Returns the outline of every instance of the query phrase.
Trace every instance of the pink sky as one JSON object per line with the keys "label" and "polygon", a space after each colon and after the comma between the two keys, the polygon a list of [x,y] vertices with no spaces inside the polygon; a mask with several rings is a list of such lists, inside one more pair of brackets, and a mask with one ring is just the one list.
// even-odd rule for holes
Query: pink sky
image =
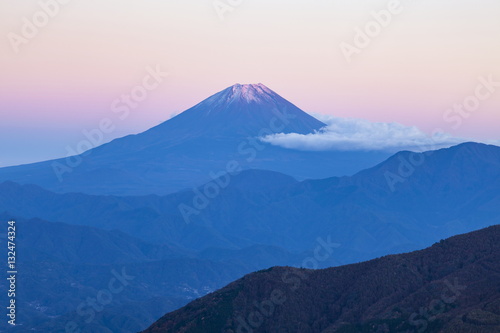
{"label": "pink sky", "polygon": [[158,65],[170,73],[168,77],[133,110],[128,118],[116,122],[116,129],[105,140],[142,131],[165,120],[234,83],[263,83],[307,112],[388,122],[397,122],[427,131],[440,127],[454,135],[482,139],[497,139],[500,120],[500,87],[455,129],[442,119],[444,111],[474,93],[480,76],[491,75],[500,82],[500,2],[492,0],[471,2],[444,0],[437,3],[429,1],[401,1],[401,13],[393,15],[390,23],[348,64],[339,47],[342,42],[353,43],[356,27],[362,28],[373,19],[370,12],[386,9],[389,1],[362,0],[349,4],[329,0],[305,1],[267,1],[261,0],[245,1],[220,19],[210,1],[178,1],[174,4],[157,1],[110,0],[105,2],[95,0],[73,1],[59,7],[58,11],[38,33],[15,52],[9,40],[11,32],[22,36],[23,17],[30,19],[41,10],[38,1],[0,2],[0,73],[0,166],[17,164],[65,156],[67,147],[81,140],[81,130],[95,128],[103,117],[113,117],[111,105],[115,99],[131,91],[147,74],[146,68]]}

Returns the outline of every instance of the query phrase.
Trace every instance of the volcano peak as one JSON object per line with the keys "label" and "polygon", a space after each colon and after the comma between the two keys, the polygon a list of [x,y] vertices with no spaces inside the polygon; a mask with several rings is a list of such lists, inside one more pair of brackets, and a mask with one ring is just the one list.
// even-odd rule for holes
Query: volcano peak
{"label": "volcano peak", "polygon": [[229,131],[239,136],[256,135],[264,128],[268,127],[278,119],[287,120],[281,131],[288,133],[293,132],[303,134],[311,133],[327,125],[304,112],[269,88],[262,83],[250,84],[241,84],[237,83],[213,95],[176,117],[176,128],[184,127],[192,133],[196,132],[215,133],[219,136],[223,133],[228,134]]}
{"label": "volcano peak", "polygon": [[272,102],[277,94],[263,84],[262,83],[252,84],[240,84],[238,83],[222,91],[222,95],[223,95],[226,102],[231,102],[236,101],[249,103],[253,102],[257,103],[261,103]]}

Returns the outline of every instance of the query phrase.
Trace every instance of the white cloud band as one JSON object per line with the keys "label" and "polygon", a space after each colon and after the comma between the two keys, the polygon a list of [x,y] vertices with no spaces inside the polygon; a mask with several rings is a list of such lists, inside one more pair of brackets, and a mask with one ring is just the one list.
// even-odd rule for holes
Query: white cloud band
{"label": "white cloud band", "polygon": [[[314,115],[328,125],[315,133],[305,135],[294,133],[285,134],[281,133],[271,135],[261,138],[262,141],[285,148],[310,151],[335,150],[361,150],[372,151],[381,150],[394,152],[402,150],[423,151],[449,147],[460,143],[478,140],[473,140],[456,137],[446,133],[436,133],[432,137],[416,127],[409,127],[396,123],[378,123],[360,119],[332,117],[334,116]],[[499,144],[490,140],[483,143]]]}

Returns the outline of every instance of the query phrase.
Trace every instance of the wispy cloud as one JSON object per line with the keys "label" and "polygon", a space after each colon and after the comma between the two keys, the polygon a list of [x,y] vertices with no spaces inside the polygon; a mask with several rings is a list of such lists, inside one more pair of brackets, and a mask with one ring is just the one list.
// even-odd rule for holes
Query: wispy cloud
{"label": "wispy cloud", "polygon": [[[384,123],[372,122],[363,119],[343,118],[321,115],[314,115],[328,125],[315,133],[305,135],[294,133],[285,134],[281,133],[271,135],[261,138],[262,141],[278,146],[291,149],[314,151],[329,150],[381,150],[394,152],[402,150],[423,151],[449,147],[460,143],[477,140],[455,137],[447,133],[437,133],[432,136],[415,127],[410,127],[397,123]],[[490,141],[481,142],[498,145],[500,141]]]}

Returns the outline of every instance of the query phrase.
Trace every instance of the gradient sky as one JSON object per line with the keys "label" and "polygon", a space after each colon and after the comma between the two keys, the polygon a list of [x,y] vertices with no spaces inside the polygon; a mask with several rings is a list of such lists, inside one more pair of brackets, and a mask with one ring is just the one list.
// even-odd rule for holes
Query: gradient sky
{"label": "gradient sky", "polygon": [[[343,42],[352,43],[356,27],[362,27],[372,19],[370,12],[385,9],[389,1],[287,0],[247,0],[220,19],[211,0],[170,1],[148,0],[139,1],[121,0],[73,0],[61,7],[58,13],[26,44],[20,45],[20,53],[15,53],[8,38],[9,33],[21,34],[24,17],[31,19],[40,9],[39,1],[0,1],[0,167],[66,156],[66,147],[76,145],[83,137],[81,130],[97,128],[101,119],[110,117],[117,127],[105,140],[143,131],[192,106],[207,97],[235,83],[263,83],[307,112],[368,119],[372,121],[397,122],[429,132],[438,127],[457,136],[482,139],[499,139],[500,111],[500,88],[456,129],[442,119],[444,111],[473,93],[480,77],[491,75],[500,82],[500,2],[496,0],[460,1],[401,0],[403,10],[348,64],[338,46]],[[147,73],[146,67],[157,65],[169,72],[169,76],[123,121],[110,111],[113,101],[140,84]]]}

